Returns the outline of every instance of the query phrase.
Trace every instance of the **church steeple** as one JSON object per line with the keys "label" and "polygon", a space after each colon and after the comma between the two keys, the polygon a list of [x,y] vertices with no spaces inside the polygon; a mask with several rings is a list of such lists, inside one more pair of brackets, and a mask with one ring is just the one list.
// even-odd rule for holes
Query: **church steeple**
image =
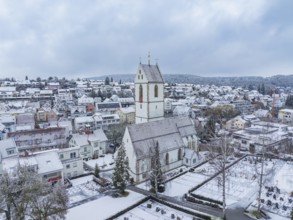
{"label": "church steeple", "polygon": [[150,60],[150,52],[148,55],[148,64],[139,64],[136,76],[134,81],[135,83],[135,111],[136,123],[141,123],[163,119],[164,117],[164,82],[160,71],[158,65],[151,65]]}

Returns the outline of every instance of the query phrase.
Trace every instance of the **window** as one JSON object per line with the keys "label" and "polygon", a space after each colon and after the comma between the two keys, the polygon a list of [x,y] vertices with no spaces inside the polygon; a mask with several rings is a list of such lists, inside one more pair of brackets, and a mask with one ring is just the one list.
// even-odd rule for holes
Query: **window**
{"label": "window", "polygon": [[63,159],[64,157],[64,155],[62,154],[60,154],[60,159]]}
{"label": "window", "polygon": [[70,169],[70,164],[67,164],[66,167],[66,169]]}
{"label": "window", "polygon": [[70,153],[70,158],[76,158],[76,152],[72,152],[74,153]]}
{"label": "window", "polygon": [[141,70],[139,70],[139,74],[141,74]]}
{"label": "window", "polygon": [[73,167],[77,167],[77,163],[75,161],[73,164]]}
{"label": "window", "polygon": [[193,162],[194,165],[196,163],[196,159],[194,157]]}
{"label": "window", "polygon": [[84,152],[87,152],[87,147],[85,147],[84,150]]}
{"label": "window", "polygon": [[140,79],[140,75],[138,75],[138,79]]}
{"label": "window", "polygon": [[169,163],[169,154],[167,153],[165,157],[165,164],[168,165]]}
{"label": "window", "polygon": [[143,101],[143,88],[141,84],[139,87],[139,102],[142,103]]}
{"label": "window", "polygon": [[15,153],[14,149],[7,149],[7,154],[10,155],[14,154]]}
{"label": "window", "polygon": [[154,97],[158,97],[158,85],[155,85],[154,88]]}
{"label": "window", "polygon": [[182,156],[181,158],[182,152],[181,147],[178,151],[178,160],[181,160]]}
{"label": "window", "polygon": [[140,109],[142,109],[142,104],[140,104]]}

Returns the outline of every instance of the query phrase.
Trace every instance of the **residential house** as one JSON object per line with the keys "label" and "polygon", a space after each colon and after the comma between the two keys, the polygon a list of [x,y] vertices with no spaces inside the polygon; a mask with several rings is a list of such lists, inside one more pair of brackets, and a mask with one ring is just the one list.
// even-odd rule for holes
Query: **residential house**
{"label": "residential house", "polygon": [[120,123],[126,123],[131,124],[135,123],[135,109],[132,107],[127,107],[125,108],[121,108],[116,112],[118,115],[120,119]]}
{"label": "residential house", "polygon": [[83,159],[80,155],[79,150],[80,152],[80,147],[78,146],[74,147],[69,147],[67,148],[59,149],[58,154],[60,159],[63,166],[63,170],[64,178],[70,178],[78,176],[83,174]]}

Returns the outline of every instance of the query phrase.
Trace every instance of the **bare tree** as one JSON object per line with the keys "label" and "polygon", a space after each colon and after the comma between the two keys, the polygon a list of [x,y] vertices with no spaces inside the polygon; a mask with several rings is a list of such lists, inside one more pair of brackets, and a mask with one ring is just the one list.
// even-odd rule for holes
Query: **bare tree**
{"label": "bare tree", "polygon": [[256,163],[259,161],[260,163],[260,167],[256,165],[255,167],[255,171],[257,175],[258,179],[259,188],[258,189],[258,204],[257,211],[260,212],[261,200],[262,188],[264,184],[264,177],[270,175],[274,170],[274,166],[273,166],[269,169],[265,169],[264,166],[265,166],[265,162],[267,159],[266,154],[267,156],[266,150],[267,152],[268,143],[270,140],[270,138],[265,136],[261,136],[260,134],[259,139],[263,140],[262,141],[261,152],[260,158],[258,161],[258,156],[256,159]]}
{"label": "bare tree", "polygon": [[122,139],[125,131],[126,125],[126,124],[122,123],[124,124],[120,124],[110,125],[108,129],[105,133],[109,141],[116,146],[118,145],[118,146],[122,143]]}
{"label": "bare tree", "polygon": [[29,215],[33,220],[46,219],[50,217],[56,219],[65,219],[65,216],[67,212],[68,198],[68,197],[65,190],[64,190],[60,184],[57,184],[53,187],[48,184],[49,183],[39,182],[40,186],[31,199],[31,206],[30,204],[31,211]]}
{"label": "bare tree", "polygon": [[[64,188],[58,187],[53,187],[48,183],[43,181],[38,175],[35,171],[27,167],[19,167],[15,172],[11,173],[4,172],[0,179],[0,212],[5,213],[6,219],[18,219],[23,220],[27,217],[35,219],[48,219],[50,215],[50,217],[57,216],[60,218],[64,217],[66,213],[68,197]],[[40,218],[37,216],[42,216]]]}
{"label": "bare tree", "polygon": [[229,156],[233,154],[233,149],[230,145],[231,140],[225,135],[216,139],[210,144],[209,149],[209,153],[212,163],[211,163],[214,168],[216,172],[220,173],[218,178],[218,182],[220,186],[222,186],[223,207],[222,209],[223,213],[223,217],[225,218],[226,210],[226,184],[227,178],[229,175],[229,173],[227,169],[226,171],[228,160],[227,161],[228,156]]}

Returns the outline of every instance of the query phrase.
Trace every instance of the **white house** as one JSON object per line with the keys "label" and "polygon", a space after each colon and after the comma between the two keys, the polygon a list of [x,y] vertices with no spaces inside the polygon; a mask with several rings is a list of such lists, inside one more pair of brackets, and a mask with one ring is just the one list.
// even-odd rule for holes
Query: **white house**
{"label": "white house", "polygon": [[81,175],[82,173],[83,175],[83,159],[80,155],[79,150],[80,152],[80,147],[78,146],[74,147],[71,147],[67,148],[59,149],[58,154],[60,159],[63,166],[63,170],[64,178],[69,178]]}
{"label": "white house", "polygon": [[96,157],[106,153],[107,143],[108,145],[108,140],[102,129],[97,129],[99,130],[95,130],[92,134],[74,134],[69,142],[69,146],[72,147],[79,147],[80,149],[79,153],[82,158],[85,159]]}
{"label": "white house", "polygon": [[286,123],[293,122],[293,109],[281,109],[280,111],[279,109],[278,115],[278,119],[282,120],[281,121]]}

